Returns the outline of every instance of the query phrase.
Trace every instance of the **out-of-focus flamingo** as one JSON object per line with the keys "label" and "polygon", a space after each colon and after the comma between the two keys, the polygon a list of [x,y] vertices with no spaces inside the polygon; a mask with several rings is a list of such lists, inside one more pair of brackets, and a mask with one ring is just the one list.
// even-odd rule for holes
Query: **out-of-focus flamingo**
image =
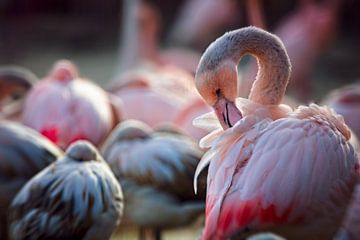
{"label": "out-of-focus flamingo", "polygon": [[[109,85],[108,90],[121,98],[124,103],[124,117],[127,119],[137,119],[153,127],[159,124],[173,122],[185,108],[189,107],[191,103],[201,99],[195,88],[194,77],[187,72],[167,62],[162,59],[162,54],[158,49],[158,45],[159,17],[155,7],[147,3],[136,1],[124,1],[125,13],[129,15],[124,19],[123,46],[120,68],[123,72]],[[190,119],[184,119],[180,127],[184,127],[187,132],[197,140],[200,131],[195,128],[187,128],[191,123]],[[126,71],[123,69],[132,69]],[[193,132],[188,130],[196,130]]]}
{"label": "out-of-focus flamingo", "polygon": [[194,92],[195,90],[194,83],[184,84],[183,79],[180,78],[181,75],[175,78],[165,72],[159,72],[156,66],[151,64],[128,72],[119,77],[118,81],[108,88],[111,93],[121,98],[123,102],[123,113],[125,119],[137,119],[153,127],[161,123],[172,122],[178,113],[190,101],[195,98],[200,98]]}
{"label": "out-of-focus flamingo", "polygon": [[46,78],[36,84],[30,92],[26,100],[22,118],[23,123],[35,129],[64,149],[71,143],[80,139],[86,139],[97,145],[101,144],[109,132],[119,121],[121,117],[120,108],[116,98],[108,94],[95,84],[88,80],[79,77],[78,72],[74,64],[68,61],[62,60],[56,63]]}
{"label": "out-of-focus flamingo", "polygon": [[[322,107],[315,104],[299,107],[293,112],[289,106],[280,104],[290,77],[290,61],[283,44],[278,37],[254,27],[249,27],[227,33],[210,45],[201,58],[196,77],[196,86],[203,97],[214,109],[218,119],[213,133],[201,140],[201,145],[210,149],[198,165],[197,174],[201,171],[202,167],[210,162],[208,177],[206,209],[206,222],[202,239],[224,239],[233,235],[245,236],[258,231],[270,231],[291,239],[328,239],[334,236],[340,225],[355,185],[359,178],[357,155],[349,142],[350,132],[342,117],[326,106]],[[237,65],[244,54],[251,54],[257,58],[259,65],[259,71],[248,99],[237,98]],[[208,126],[209,114],[207,114],[202,124],[199,118],[196,123]],[[220,123],[223,129],[216,127]]]}
{"label": "out-of-focus flamingo", "polygon": [[193,119],[198,116],[202,114],[204,114],[210,111],[211,110],[210,108],[203,99],[199,98],[195,98],[192,102],[189,103],[178,112],[173,121],[174,124],[182,129],[186,134],[190,136],[197,142],[203,137],[209,133],[208,131],[197,127],[192,124]]}
{"label": "out-of-focus flamingo", "polygon": [[216,36],[219,30],[232,25],[236,22],[239,16],[238,5],[238,1],[228,0],[219,1],[215,0],[187,0],[180,11],[176,21],[169,35],[169,42],[177,44],[177,45],[192,46],[202,49],[207,46],[210,40]]}
{"label": "out-of-focus flamingo", "polygon": [[62,155],[62,151],[55,145],[46,138],[41,135],[34,130],[14,122],[2,121],[0,123],[0,208],[0,238],[6,240],[8,231],[7,224],[7,216],[8,208],[13,198],[23,185],[32,177],[48,165],[53,162]]}
{"label": "out-of-focus flamingo", "polygon": [[330,93],[323,102],[324,103],[335,109],[334,110],[338,113],[342,115],[347,125],[354,131],[358,138],[360,137],[360,82],[356,82],[356,83],[348,85],[344,87],[335,90]]}
{"label": "out-of-focus flamingo", "polygon": [[15,66],[4,66],[0,68],[0,119],[18,120],[20,119],[24,101],[25,97],[34,84],[38,81],[38,78],[30,71],[24,68]]}
{"label": "out-of-focus flamingo", "polygon": [[145,229],[154,230],[153,234],[156,239],[160,239],[160,230],[168,228],[177,227],[190,223],[200,214],[204,211],[205,204],[204,199],[204,191],[200,196],[196,196],[192,188],[192,183],[196,167],[202,155],[202,153],[194,142],[186,136],[170,128],[155,131],[145,124],[134,120],[129,120],[121,123],[113,132],[104,144],[103,153],[104,157],[121,183],[123,188],[125,199],[125,218],[141,227],[141,236],[144,237]]}
{"label": "out-of-focus flamingo", "polygon": [[123,198],[120,186],[110,169],[93,145],[86,141],[79,141],[74,143],[68,148],[64,157],[58,160],[43,170],[29,181],[20,191],[13,200],[9,212],[9,233],[12,239],[92,239],[96,240],[109,239],[118,224],[119,224],[123,209]]}
{"label": "out-of-focus flamingo", "polygon": [[124,8],[123,29],[121,37],[122,42],[120,52],[120,60],[118,70],[122,72],[130,67],[134,67],[137,62],[145,60],[158,65],[158,67],[170,65],[194,74],[201,55],[192,50],[184,48],[172,48],[160,49],[159,44],[159,40],[161,28],[161,16],[156,6],[148,2],[141,0],[126,0],[124,3]]}
{"label": "out-of-focus flamingo", "polygon": [[[298,9],[285,18],[275,30],[275,34],[282,40],[288,52],[289,57],[292,62],[292,72],[291,81],[289,87],[292,94],[302,101],[310,101],[312,90],[311,83],[311,73],[317,57],[325,51],[334,38],[335,34],[339,8],[341,1],[337,0],[316,1],[312,0],[301,0]],[[256,26],[265,27],[265,22],[261,13],[261,0],[248,0],[249,9],[250,23]],[[249,68],[244,77],[240,92],[242,96],[246,96],[249,92],[252,85],[251,81],[256,74],[256,64],[254,63]],[[259,3],[254,5],[254,2]]]}

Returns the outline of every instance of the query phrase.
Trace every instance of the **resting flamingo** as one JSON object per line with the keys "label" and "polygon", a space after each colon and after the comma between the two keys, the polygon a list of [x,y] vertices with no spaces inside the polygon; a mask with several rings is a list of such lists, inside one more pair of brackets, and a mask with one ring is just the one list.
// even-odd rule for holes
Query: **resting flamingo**
{"label": "resting flamingo", "polygon": [[110,239],[111,234],[119,223],[122,215],[123,205],[123,199],[121,187],[108,166],[100,155],[96,148],[89,142],[84,140],[80,140],[70,145],[66,151],[65,156],[59,159],[47,167],[27,182],[25,186],[21,189],[12,202],[9,212],[9,234],[12,239],[70,239],[103,240]]}
{"label": "resting flamingo", "polygon": [[[169,228],[174,228],[188,224],[198,216],[204,212],[204,200],[205,196],[203,193],[196,196],[192,188],[192,182],[196,167],[202,155],[196,143],[186,136],[180,133],[175,129],[170,127],[154,130],[147,125],[139,121],[133,120],[128,120],[123,122],[114,130],[105,143],[103,149],[103,155],[123,187],[125,200],[125,206],[124,217],[141,227],[140,235],[144,238],[145,230],[149,230],[148,233],[153,233],[156,240],[161,238],[161,230]],[[206,174],[201,176],[206,178]]]}
{"label": "resting flamingo", "polygon": [[35,85],[27,97],[23,112],[22,120],[24,124],[40,132],[51,140],[63,149],[66,149],[70,143],[80,139],[86,139],[97,145],[101,144],[113,127],[120,121],[121,115],[121,105],[115,97],[109,95],[94,83],[88,80],[79,77],[78,71],[76,67],[72,62],[65,60],[61,60],[56,62],[47,77]]}
{"label": "resting flamingo", "polygon": [[7,239],[7,212],[12,200],[16,194],[26,182],[48,165],[53,162],[59,157],[64,153],[59,148],[46,138],[34,130],[17,123],[9,121],[0,121],[0,203],[0,235],[2,240]]}
{"label": "resting flamingo", "polygon": [[[227,33],[211,44],[203,54],[196,73],[196,86],[206,102],[214,108],[218,121],[208,122],[212,118],[207,114],[194,122],[207,127],[212,124],[215,130],[200,141],[201,146],[210,148],[199,164],[196,174],[200,173],[203,166],[210,162],[207,184],[206,221],[202,239],[223,239],[235,235],[242,237],[261,231],[270,231],[290,239],[328,239],[334,236],[340,225],[358,177],[358,166],[356,153],[349,142],[350,132],[342,117],[326,106],[322,107],[315,104],[299,107],[294,111],[288,106],[280,104],[290,77],[290,60],[280,39],[274,35],[255,27],[249,27]],[[259,71],[250,93],[249,99],[237,98],[237,65],[244,54],[250,54],[256,57],[259,65]],[[223,129],[216,127],[220,124]]]}

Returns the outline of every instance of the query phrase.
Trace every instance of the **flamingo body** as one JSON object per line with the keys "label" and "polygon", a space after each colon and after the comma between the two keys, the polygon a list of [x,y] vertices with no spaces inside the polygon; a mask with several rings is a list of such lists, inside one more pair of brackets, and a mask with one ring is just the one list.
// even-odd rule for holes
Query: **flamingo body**
{"label": "flamingo body", "polygon": [[[342,221],[355,186],[359,178],[359,165],[357,155],[350,141],[351,134],[342,117],[326,106],[322,107],[315,104],[299,107],[293,111],[289,106],[280,104],[290,77],[291,65],[283,44],[276,36],[254,27],[249,27],[227,33],[210,45],[201,59],[196,76],[196,85],[201,95],[214,109],[217,119],[211,119],[209,113],[194,122],[199,125],[203,125],[207,128],[213,128],[213,132],[201,140],[201,146],[211,148],[198,164],[197,175],[206,164],[210,163],[207,183],[206,222],[202,239],[225,239],[233,236],[244,237],[255,232],[270,231],[290,239],[329,239],[334,236]],[[236,66],[244,54],[251,54],[258,58],[259,71],[248,99],[236,98],[237,77]]]}
{"label": "flamingo body", "polygon": [[[200,98],[196,92],[194,86],[194,78],[175,67],[169,66],[159,68],[151,64],[143,64],[133,70],[126,73],[119,77],[118,81],[109,88],[109,91],[123,100],[123,114],[126,119],[135,119],[143,122],[153,127],[160,124],[174,122],[178,115],[187,105]],[[189,120],[188,124],[192,122]]]}
{"label": "flamingo body", "polygon": [[173,121],[174,124],[179,127],[187,134],[192,137],[195,141],[198,141],[203,137],[208,134],[208,131],[198,128],[192,124],[192,121],[195,117],[210,111],[210,107],[200,98],[196,98],[191,102],[181,109],[177,114]]}
{"label": "flamingo body", "polygon": [[178,133],[166,131],[155,131],[143,123],[133,120],[121,123],[118,127],[107,140],[103,150],[104,156],[117,177],[121,181],[124,191],[125,199],[126,203],[125,208],[125,217],[140,226],[161,229],[181,226],[189,223],[196,217],[204,211],[204,200],[194,194],[192,190],[192,177],[195,173],[196,166],[202,154],[194,142],[185,136]]}
{"label": "flamingo body", "polygon": [[64,149],[71,143],[80,139],[86,139],[97,145],[101,143],[110,131],[117,120],[114,108],[112,107],[111,98],[102,89],[91,82],[77,77],[76,73],[72,72],[71,67],[76,67],[67,62],[64,63],[60,61],[55,66],[53,71],[48,78],[43,80],[34,86],[33,90],[29,94],[26,101],[23,114],[23,123],[40,132],[59,146]]}
{"label": "flamingo body", "polygon": [[47,139],[35,131],[20,124],[6,121],[2,121],[0,124],[0,174],[1,178],[0,183],[0,233],[1,239],[7,239],[7,212],[13,198],[25,183],[32,177],[48,165],[53,162],[62,155],[62,151]]}
{"label": "flamingo body", "polygon": [[122,211],[122,192],[118,182],[109,168],[93,146],[89,143],[85,141],[78,141],[70,146],[67,151],[64,158],[60,159],[46,168],[30,180],[21,190],[14,199],[9,212],[10,226],[9,231],[12,239],[108,239],[119,222]]}
{"label": "flamingo body", "polygon": [[[212,150],[206,155],[213,157],[209,170],[207,204],[206,210],[207,216],[207,221],[204,233],[204,239],[210,239],[215,236],[221,238],[234,234],[240,230],[249,229],[259,231],[267,230],[276,232],[292,239],[301,239],[313,237],[326,238],[333,236],[342,219],[356,179],[357,159],[353,147],[347,142],[348,132],[340,117],[334,119],[330,110],[312,104],[309,108],[304,107],[284,118],[273,120],[267,111],[259,106],[255,114],[247,116],[240,121],[234,127],[223,132],[219,138],[210,143],[204,142]],[[297,225],[301,226],[294,234],[292,228]],[[329,120],[336,121],[335,124],[329,124]],[[321,177],[316,173],[321,169]],[[316,217],[316,230],[313,221]],[[281,229],[278,225],[287,226]],[[330,162],[328,156],[333,156]],[[322,228],[324,232],[317,232]]]}

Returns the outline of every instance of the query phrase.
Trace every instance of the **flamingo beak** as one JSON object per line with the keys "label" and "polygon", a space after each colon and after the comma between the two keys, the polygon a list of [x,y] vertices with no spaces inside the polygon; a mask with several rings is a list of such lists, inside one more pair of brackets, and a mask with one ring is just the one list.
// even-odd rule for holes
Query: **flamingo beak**
{"label": "flamingo beak", "polygon": [[242,115],[233,102],[230,101],[225,98],[222,97],[218,99],[218,100],[213,107],[221,125],[224,129],[230,128],[236,124],[242,117]]}

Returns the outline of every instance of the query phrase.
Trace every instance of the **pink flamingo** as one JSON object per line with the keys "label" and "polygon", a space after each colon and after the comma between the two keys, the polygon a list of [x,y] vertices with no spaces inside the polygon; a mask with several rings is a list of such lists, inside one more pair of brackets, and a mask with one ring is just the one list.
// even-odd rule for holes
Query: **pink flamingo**
{"label": "pink flamingo", "polygon": [[[290,61],[283,44],[278,37],[255,27],[247,27],[226,34],[211,44],[202,56],[196,75],[196,86],[206,102],[214,108],[218,121],[214,126],[214,132],[201,140],[201,146],[210,148],[199,164],[197,170],[197,175],[204,166],[210,162],[207,184],[206,219],[202,239],[224,239],[233,235],[245,236],[260,231],[270,231],[290,239],[328,239],[334,236],[340,225],[355,185],[359,177],[357,157],[353,147],[349,142],[350,132],[342,117],[326,106],[322,107],[315,104],[299,107],[294,111],[288,106],[279,104],[285,92],[290,76]],[[243,54],[251,54],[258,59],[259,71],[250,93],[249,99],[237,98],[237,65]],[[195,121],[208,127],[209,114]],[[216,128],[220,124],[223,129]]]}
{"label": "pink flamingo", "polygon": [[90,81],[80,78],[75,65],[68,61],[63,60],[55,63],[53,68],[46,78],[35,85],[29,94],[26,100],[22,118],[23,123],[35,129],[64,149],[71,143],[79,139],[87,139],[96,145],[100,144],[111,130],[120,120],[120,113],[119,104],[115,98],[110,96],[102,89]]}
{"label": "pink flamingo", "polygon": [[203,99],[199,98],[195,98],[192,102],[189,103],[178,112],[173,121],[174,124],[182,129],[187,135],[191,136],[194,140],[198,142],[200,139],[209,133],[209,131],[202,129],[197,127],[192,124],[192,120],[196,117],[202,114],[204,114],[210,111],[211,110],[210,108]]}
{"label": "pink flamingo", "polygon": [[12,239],[77,239],[108,240],[120,221],[123,211],[123,197],[121,187],[108,166],[95,147],[88,141],[80,140],[70,145],[63,156],[28,181],[24,187],[20,190],[12,201],[9,211],[9,234]]}
{"label": "pink flamingo", "polygon": [[208,132],[193,126],[191,121],[194,117],[209,111],[209,107],[194,90],[196,91],[194,83],[183,84],[187,80],[182,80],[180,71],[176,78],[170,77],[176,71],[170,72],[171,68],[168,72],[163,72],[141,71],[131,71],[121,77],[126,80],[121,80],[111,86],[108,90],[115,95],[121,98],[124,103],[123,108],[123,117],[126,119],[136,119],[154,127],[160,124],[169,123],[173,123],[183,131],[197,141],[207,134]]}
{"label": "pink flamingo", "polygon": [[[187,86],[185,85],[174,83],[173,79],[169,79],[161,73],[155,70],[150,70],[140,69],[138,70],[130,71],[118,78],[118,81],[108,88],[108,91],[117,96],[123,101],[123,115],[125,119],[137,119],[153,127],[159,124],[173,121],[175,116],[181,110],[188,100],[184,96],[189,96]],[[175,88],[178,93],[175,93],[172,89]]]}
{"label": "pink flamingo", "polygon": [[157,45],[158,43],[159,17],[154,6],[143,2],[129,0],[124,2],[125,14],[129,15],[124,20],[122,50],[121,59],[119,69],[123,71],[109,86],[108,90],[121,98],[124,103],[124,117],[127,119],[136,119],[146,123],[152,127],[165,122],[172,122],[177,114],[190,102],[195,98],[201,99],[195,88],[194,77],[185,71],[163,61]]}

